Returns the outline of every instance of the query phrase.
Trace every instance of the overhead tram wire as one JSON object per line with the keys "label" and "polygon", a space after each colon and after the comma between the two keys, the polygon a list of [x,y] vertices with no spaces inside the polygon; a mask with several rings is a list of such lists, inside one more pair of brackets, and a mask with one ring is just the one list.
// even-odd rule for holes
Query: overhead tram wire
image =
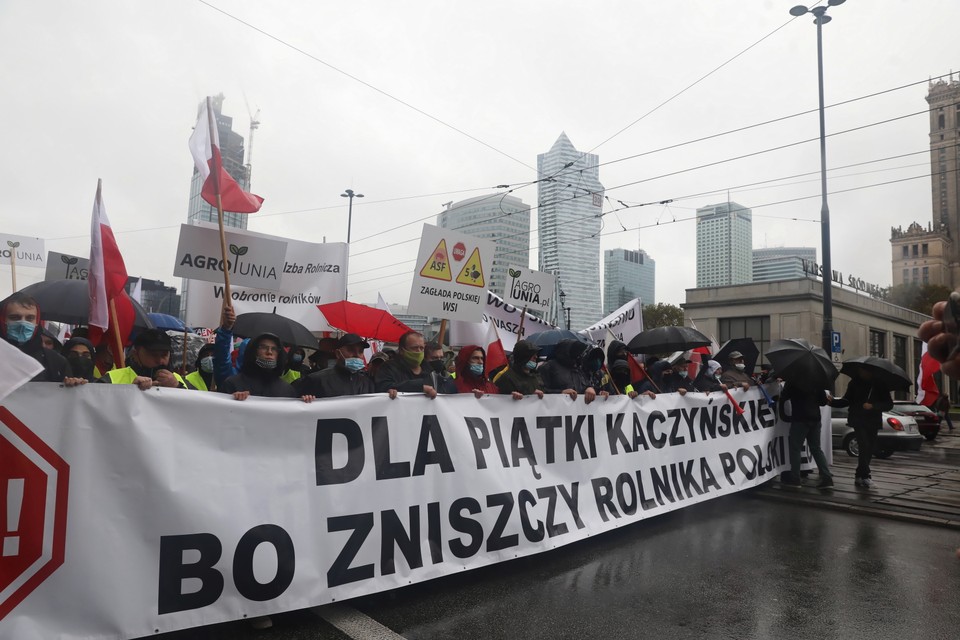
{"label": "overhead tram wire", "polygon": [[358,83],[363,85],[372,90],[467,138],[523,166],[536,171],[533,167],[501,150],[455,126],[385,91],[368,82],[363,80],[272,34],[212,4],[206,0],[196,0],[200,3],[276,42]]}

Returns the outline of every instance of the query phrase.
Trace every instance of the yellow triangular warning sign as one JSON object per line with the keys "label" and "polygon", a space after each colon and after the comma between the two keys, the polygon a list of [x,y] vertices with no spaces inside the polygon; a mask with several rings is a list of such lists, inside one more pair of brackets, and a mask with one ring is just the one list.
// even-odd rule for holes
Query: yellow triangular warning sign
{"label": "yellow triangular warning sign", "polygon": [[485,287],[485,279],[482,264],[480,258],[479,248],[475,248],[456,279],[456,283],[479,287]]}
{"label": "yellow triangular warning sign", "polygon": [[439,243],[419,272],[421,276],[429,278],[447,281],[451,281],[452,276],[445,239],[441,239]]}

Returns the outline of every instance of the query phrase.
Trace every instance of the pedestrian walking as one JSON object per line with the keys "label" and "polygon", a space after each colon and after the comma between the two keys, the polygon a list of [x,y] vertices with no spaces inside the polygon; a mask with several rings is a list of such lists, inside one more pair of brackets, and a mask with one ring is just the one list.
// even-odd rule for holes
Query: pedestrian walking
{"label": "pedestrian walking", "polygon": [[[781,419],[790,424],[789,443],[789,452],[790,470],[781,474],[781,483],[790,486],[801,486],[801,455],[804,442],[806,442],[811,455],[816,463],[820,478],[818,489],[834,487],[833,477],[821,446],[821,437],[822,425],[820,408],[827,404],[829,397],[825,390],[808,389],[791,381],[787,381],[780,395],[779,407]],[[785,406],[788,401],[790,405],[789,414]]]}
{"label": "pedestrian walking", "polygon": [[872,484],[870,463],[876,445],[877,435],[882,426],[882,413],[893,408],[893,401],[889,390],[877,381],[873,372],[867,368],[860,368],[851,380],[843,397],[830,400],[830,407],[849,407],[848,422],[855,432],[859,447],[858,464],[855,474],[855,483],[857,487],[869,488]]}

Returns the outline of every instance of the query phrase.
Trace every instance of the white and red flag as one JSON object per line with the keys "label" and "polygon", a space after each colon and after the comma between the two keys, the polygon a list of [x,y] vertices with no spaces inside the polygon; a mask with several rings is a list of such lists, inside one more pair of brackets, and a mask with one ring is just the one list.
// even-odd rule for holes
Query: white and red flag
{"label": "white and red flag", "polygon": [[201,108],[195,129],[189,140],[189,147],[199,173],[203,182],[201,193],[202,199],[216,208],[218,194],[222,205],[224,211],[240,213],[254,213],[259,210],[264,198],[244,191],[223,167],[218,130],[216,124],[210,125],[213,118],[211,100],[208,96]]}
{"label": "white and red flag", "polygon": [[922,343],[922,352],[916,386],[916,402],[927,407],[933,407],[940,396],[940,391],[935,379],[934,374],[940,371],[940,363],[929,354],[927,348],[927,343]]}
{"label": "white and red flag", "polygon": [[488,322],[483,346],[486,352],[485,369],[485,375],[489,375],[490,372],[495,370],[499,367],[507,365],[508,361],[506,354],[494,322]]}
{"label": "white and red flag", "polygon": [[100,344],[108,332],[118,339],[109,341],[115,360],[120,361],[122,346],[128,339],[133,326],[135,313],[131,302],[125,291],[128,275],[103,204],[99,179],[92,214],[90,260],[88,275],[88,282],[90,302],[89,319],[90,340],[95,344]]}

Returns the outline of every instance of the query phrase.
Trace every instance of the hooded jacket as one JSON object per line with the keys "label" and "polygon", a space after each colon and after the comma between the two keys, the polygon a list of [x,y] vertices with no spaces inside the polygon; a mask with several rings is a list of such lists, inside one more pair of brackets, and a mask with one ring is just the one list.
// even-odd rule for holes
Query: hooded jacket
{"label": "hooded jacket", "polygon": [[[216,350],[215,344],[206,344],[198,351],[195,364],[196,369],[184,378],[190,387],[196,390],[206,391],[214,389],[214,371],[206,372],[202,371],[200,365],[203,358],[209,356],[213,357]],[[214,370],[217,365],[214,364]]]}
{"label": "hooded jacket", "polygon": [[498,388],[486,377],[485,373],[477,376],[472,373],[470,367],[470,359],[473,353],[478,350],[482,352],[484,357],[484,365],[486,369],[486,351],[478,345],[466,345],[459,352],[455,361],[455,368],[456,374],[455,383],[458,393],[469,393],[477,389],[489,394],[498,394]]}
{"label": "hooded jacket", "polygon": [[[96,380],[94,359],[96,350],[93,344],[85,338],[76,337],[68,339],[61,349],[61,354],[66,358],[71,370],[72,377],[80,377],[85,378],[88,382],[92,382]],[[91,357],[88,359],[74,356],[73,360],[70,355],[70,349],[76,345],[84,345],[89,351]]]}
{"label": "hooded jacket", "polygon": [[560,393],[567,389],[572,389],[578,393],[583,393],[589,385],[586,376],[580,367],[579,361],[589,346],[575,339],[567,339],[559,342],[554,351],[552,359],[549,360],[538,370],[543,381],[545,393]]}
{"label": "hooded jacket", "polygon": [[38,305],[36,325],[32,337],[26,342],[21,344],[7,338],[7,325],[6,321],[8,301],[4,301],[0,308],[0,334],[11,344],[38,361],[45,369],[30,380],[34,382],[62,382],[65,377],[70,377],[72,372],[66,359],[58,352],[44,348],[41,339],[41,311]]}
{"label": "hooded jacket", "polygon": [[[239,373],[228,378],[218,387],[218,391],[230,394],[240,391],[249,391],[251,395],[261,397],[274,397],[289,398],[298,397],[296,392],[290,384],[282,380],[281,376],[285,370],[285,363],[286,355],[282,347],[282,342],[275,334],[266,333],[258,336],[251,340],[244,351]],[[276,365],[273,369],[265,369],[256,364],[258,347],[261,341],[269,339],[275,342],[279,348]]]}
{"label": "hooded jacket", "polygon": [[526,367],[526,363],[539,351],[536,347],[527,341],[521,340],[516,343],[512,354],[510,367],[499,375],[496,379],[495,384],[500,394],[510,394],[514,392],[518,392],[524,395],[529,395],[534,393],[538,390],[544,391],[544,386],[538,370],[531,370]]}

